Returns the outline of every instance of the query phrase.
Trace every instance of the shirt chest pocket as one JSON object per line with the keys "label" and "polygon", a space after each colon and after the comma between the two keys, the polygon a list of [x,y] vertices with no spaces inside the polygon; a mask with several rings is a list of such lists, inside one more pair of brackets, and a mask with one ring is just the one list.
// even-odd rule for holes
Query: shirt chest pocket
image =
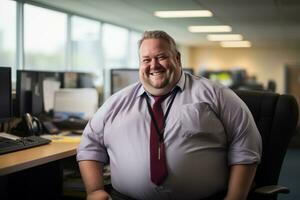
{"label": "shirt chest pocket", "polygon": [[180,121],[182,129],[183,137],[199,137],[203,136],[208,137],[216,137],[220,136],[220,133],[224,133],[224,129],[222,124],[219,119],[209,105],[205,103],[196,103],[192,104],[189,104],[185,105],[181,108],[180,117]]}

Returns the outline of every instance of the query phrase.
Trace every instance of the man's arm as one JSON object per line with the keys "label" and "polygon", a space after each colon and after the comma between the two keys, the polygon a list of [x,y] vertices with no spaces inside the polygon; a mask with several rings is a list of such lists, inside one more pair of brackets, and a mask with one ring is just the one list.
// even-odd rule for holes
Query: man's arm
{"label": "man's arm", "polygon": [[254,178],[257,166],[257,164],[250,164],[248,165],[232,165],[230,168],[230,174],[228,188],[227,194],[224,200],[246,200]]}
{"label": "man's arm", "polygon": [[82,178],[86,189],[87,195],[87,200],[109,200],[110,196],[104,191],[103,176],[102,167],[100,163],[96,161],[79,161],[79,166]]}

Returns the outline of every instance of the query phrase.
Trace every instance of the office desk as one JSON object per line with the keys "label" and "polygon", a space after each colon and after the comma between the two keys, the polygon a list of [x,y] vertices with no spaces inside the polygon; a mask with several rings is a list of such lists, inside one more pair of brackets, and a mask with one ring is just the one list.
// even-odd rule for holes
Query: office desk
{"label": "office desk", "polygon": [[56,140],[58,141],[53,141],[49,144],[31,148],[6,154],[0,155],[0,199],[6,200],[15,199],[38,200],[42,199],[46,200],[60,199],[62,195],[63,169],[61,160],[76,156],[76,149],[80,141],[72,140],[73,141]]}
{"label": "office desk", "polygon": [[6,154],[0,155],[0,176],[9,174],[15,172],[34,167],[40,165],[72,156],[76,154],[76,149],[79,143],[80,142],[66,142],[57,140],[59,141],[53,141],[49,144],[27,149]]}

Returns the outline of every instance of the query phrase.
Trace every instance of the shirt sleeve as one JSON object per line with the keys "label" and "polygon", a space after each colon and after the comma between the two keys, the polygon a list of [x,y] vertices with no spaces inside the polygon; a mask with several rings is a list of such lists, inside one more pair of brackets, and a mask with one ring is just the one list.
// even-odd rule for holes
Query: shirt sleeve
{"label": "shirt sleeve", "polygon": [[79,146],[77,149],[77,161],[88,160],[92,160],[97,161],[103,164],[107,164],[108,162],[108,156],[105,145],[104,144],[104,137],[105,115],[107,108],[106,110],[106,105],[103,105],[94,115],[93,117],[88,123],[83,132]]}
{"label": "shirt sleeve", "polygon": [[219,114],[225,128],[227,136],[228,144],[228,165],[243,164],[250,164],[259,163],[261,159],[262,145],[261,136],[258,130],[252,115],[246,104],[231,90],[227,88],[222,88],[220,91],[219,98],[220,112]]}

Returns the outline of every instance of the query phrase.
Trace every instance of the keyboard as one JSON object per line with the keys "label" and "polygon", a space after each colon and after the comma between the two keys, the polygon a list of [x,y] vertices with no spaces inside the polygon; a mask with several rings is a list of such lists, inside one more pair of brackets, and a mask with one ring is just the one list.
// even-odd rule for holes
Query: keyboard
{"label": "keyboard", "polygon": [[3,137],[0,136],[0,154],[3,154],[16,151],[25,149],[33,147],[47,144],[51,142],[51,140],[37,136],[31,136],[23,137],[19,139],[14,140]]}

